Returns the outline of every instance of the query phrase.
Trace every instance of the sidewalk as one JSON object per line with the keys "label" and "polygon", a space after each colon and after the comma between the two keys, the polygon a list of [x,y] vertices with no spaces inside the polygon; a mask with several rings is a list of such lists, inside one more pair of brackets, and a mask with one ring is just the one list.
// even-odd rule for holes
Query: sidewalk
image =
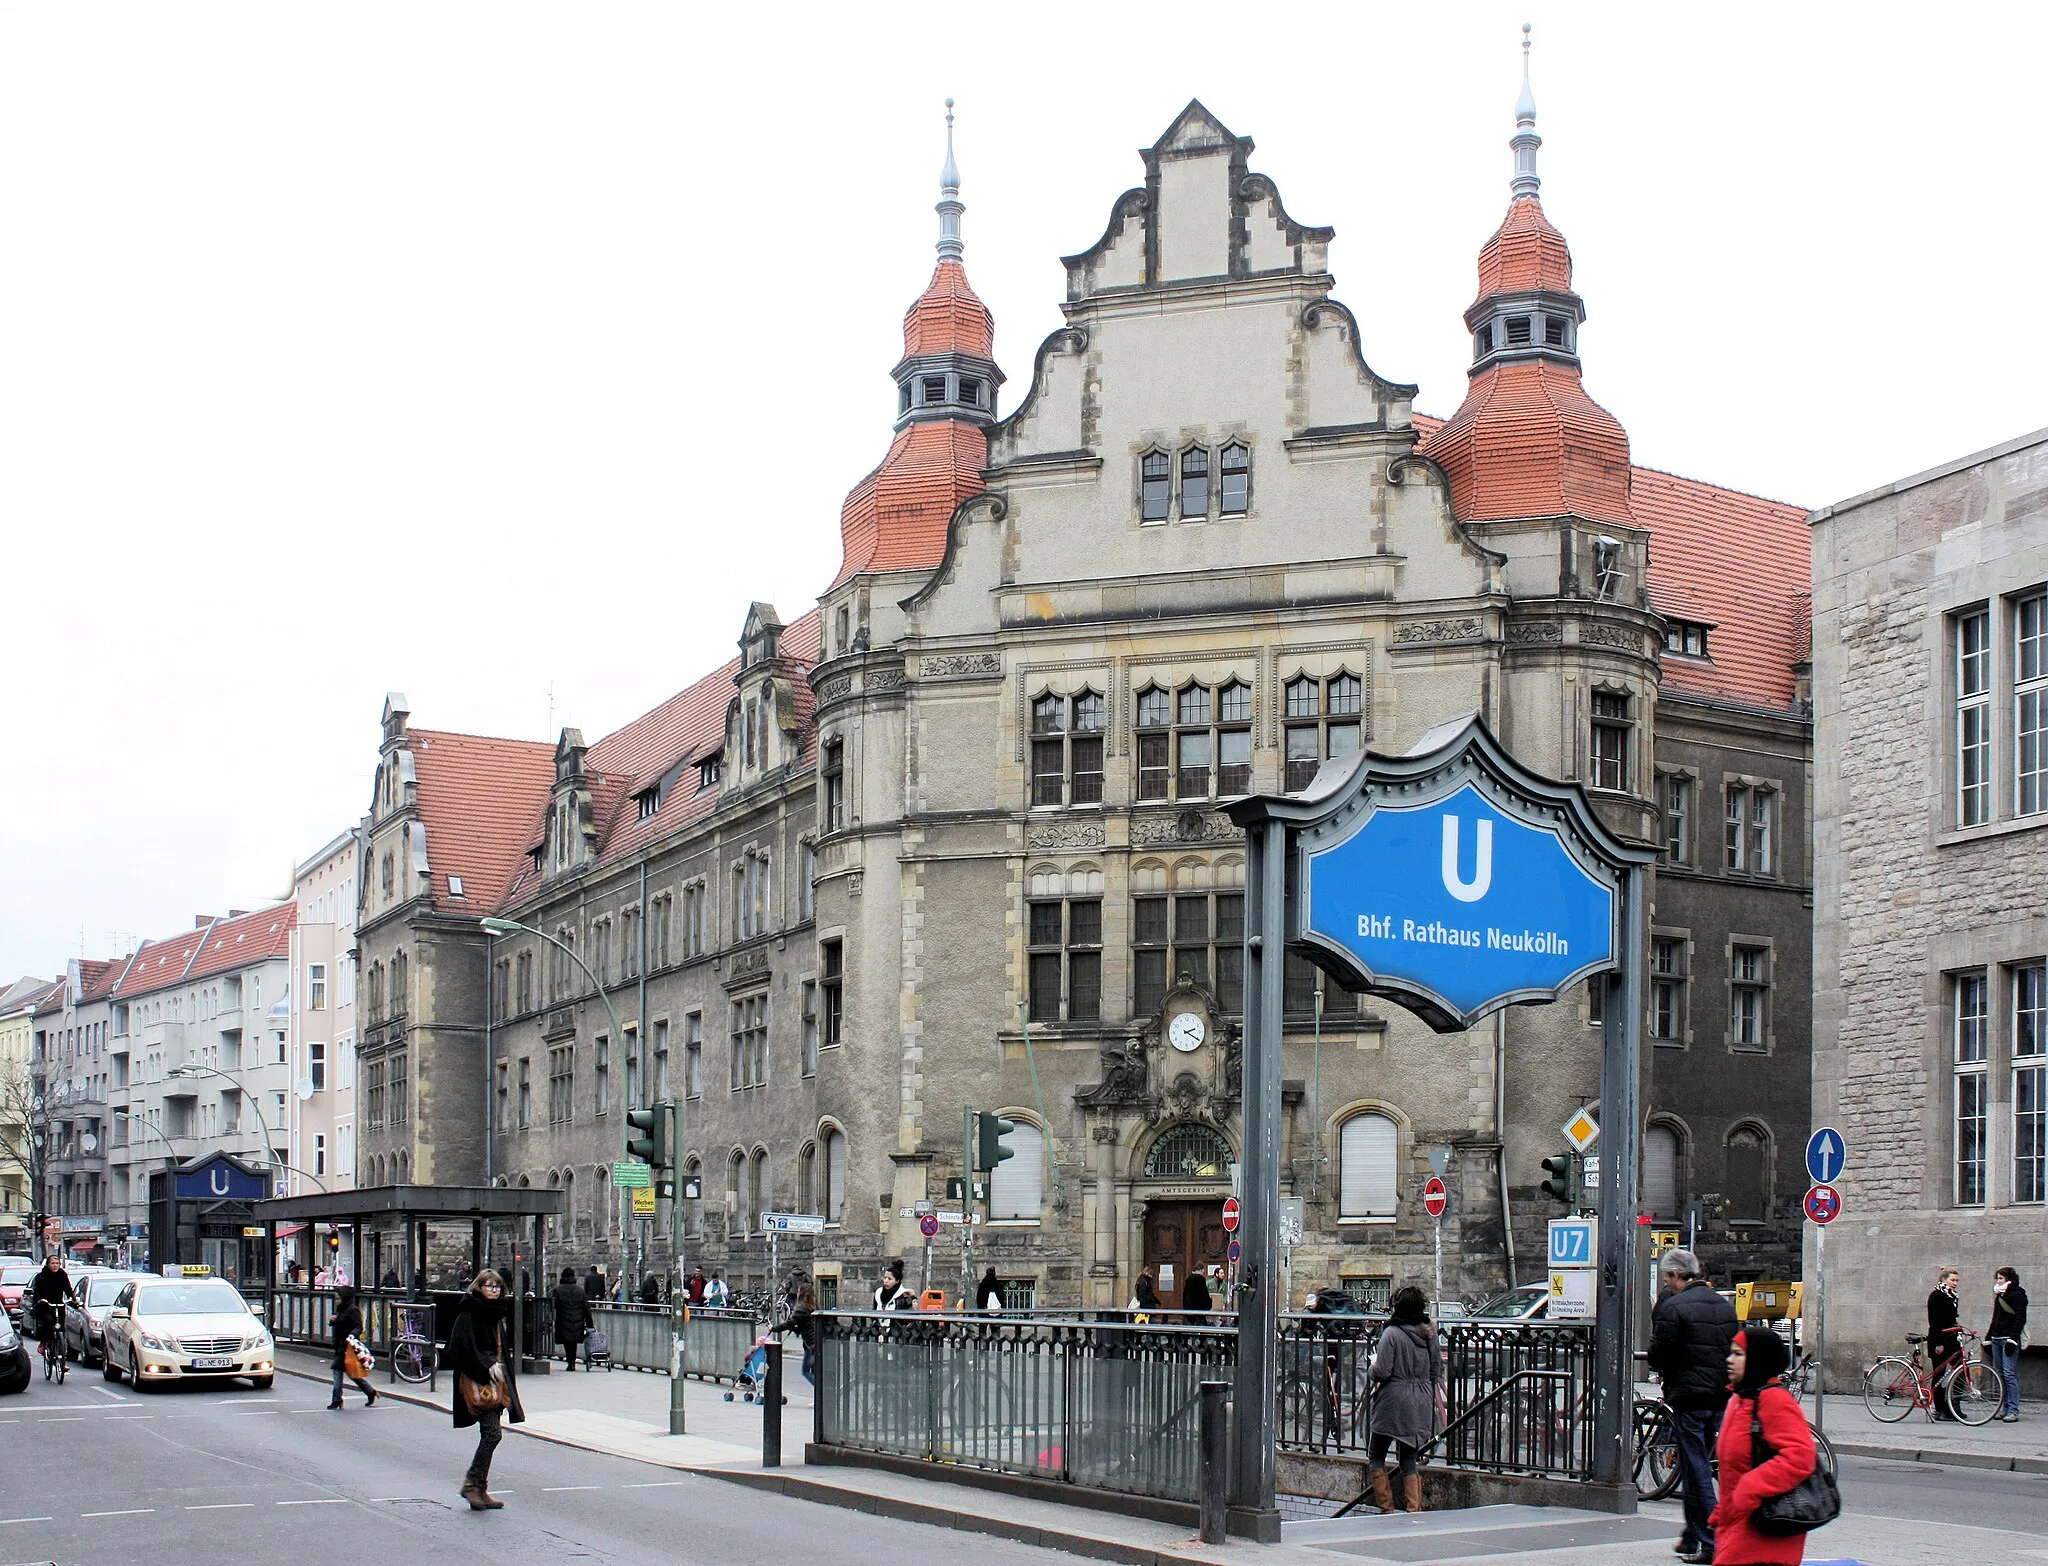
{"label": "sidewalk", "polygon": [[[550,1375],[524,1377],[519,1386],[529,1419],[513,1433],[881,1516],[1017,1540],[1093,1559],[1142,1565],[1335,1566],[1335,1562],[1488,1561],[1539,1551],[1545,1566],[1615,1566],[1665,1554],[1662,1545],[1680,1526],[1677,1503],[1657,1503],[1631,1518],[1560,1508],[1502,1506],[1421,1515],[1287,1522],[1279,1546],[1203,1545],[1183,1526],[891,1472],[803,1462],[814,1413],[808,1386],[796,1375],[783,1412],[783,1468],[761,1467],[761,1405],[726,1399],[723,1384],[686,1382],[687,1436],[667,1436],[668,1378],[633,1370],[563,1373],[558,1364]],[[2048,1420],[1968,1427],[1929,1424],[1918,1414],[1892,1427],[1872,1421],[1859,1400],[1837,1395],[1827,1402],[1828,1432],[1842,1454],[2048,1474]],[[1850,1515],[1813,1539],[1807,1566],[1882,1561],[1887,1566],[1953,1566],[1954,1534],[1940,1525]],[[447,1411],[453,1380],[443,1373],[434,1390],[389,1382],[381,1371],[374,1379],[379,1395]],[[278,1362],[283,1373],[326,1382],[326,1354],[286,1347]]]}

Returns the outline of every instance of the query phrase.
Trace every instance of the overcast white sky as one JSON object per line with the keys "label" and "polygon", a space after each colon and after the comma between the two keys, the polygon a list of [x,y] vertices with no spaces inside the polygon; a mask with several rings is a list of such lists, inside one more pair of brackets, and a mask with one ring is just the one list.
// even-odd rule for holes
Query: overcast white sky
{"label": "overcast white sky", "polygon": [[0,982],[288,892],[290,869],[362,812],[385,691],[406,691],[418,724],[538,738],[575,722],[594,740],[728,656],[750,599],[800,614],[833,574],[840,500],[887,446],[901,314],[930,274],[943,97],[957,97],[969,275],[993,311],[1013,406],[1063,291],[1057,257],[1092,244],[1148,145],[1192,95],[1245,135],[1298,220],[1336,226],[1331,265],[1379,373],[1421,383],[1420,407],[1448,415],[1461,396],[1475,253],[1505,209],[1521,21],[1534,20],[1545,205],[1571,243],[1590,322],[1581,342],[1589,387],[1629,428],[1637,461],[1816,506],[2048,423],[2035,342],[2048,214],[2040,193],[2048,6],[1516,5],[1145,6],[408,4],[0,5],[0,734]]}

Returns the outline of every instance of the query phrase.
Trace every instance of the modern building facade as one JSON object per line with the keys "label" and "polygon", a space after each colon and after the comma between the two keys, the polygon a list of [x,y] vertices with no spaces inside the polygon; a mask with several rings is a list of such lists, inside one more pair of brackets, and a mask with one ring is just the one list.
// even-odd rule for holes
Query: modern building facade
{"label": "modern building facade", "polygon": [[1813,513],[1816,903],[1814,1084],[1816,1113],[1846,1139],[1845,1213],[1828,1234],[1830,1351],[1838,1375],[1889,1346],[1917,1322],[1939,1265],[1961,1268],[1964,1324],[1980,1330],[1988,1320],[1993,1269],[2009,1264],[2031,1279],[2048,1263],[2048,882],[2048,430],[2038,431]]}
{"label": "modern building facade", "polygon": [[[1732,1277],[1792,1268],[1797,1246],[1782,1155],[1806,1136],[1806,576],[1802,511],[1632,466],[1626,432],[1585,392],[1569,252],[1538,198],[1534,101],[1523,93],[1508,216],[1481,250],[1468,389],[1447,422],[1416,413],[1416,391],[1370,366],[1362,317],[1333,296],[1330,231],[1294,219],[1243,138],[1192,102],[1150,150],[1095,245],[1067,258],[1066,324],[1039,346],[1015,409],[999,417],[993,321],[967,281],[950,145],[935,274],[905,317],[892,445],[844,504],[841,563],[816,608],[789,622],[757,602],[740,625],[737,658],[613,735],[541,745],[414,729],[403,696],[386,701],[361,892],[363,1178],[549,1184],[569,1193],[558,1249],[624,1266],[665,1265],[664,1225],[623,1224],[606,1175],[624,1146],[623,1108],[670,1096],[681,1102],[689,1258],[759,1284],[772,1266],[764,1210],[818,1213],[826,1232],[779,1251],[849,1301],[896,1255],[921,1260],[916,1210],[963,1176],[962,1111],[991,1110],[1018,1123],[973,1242],[1023,1300],[1115,1306],[1148,1265],[1171,1301],[1194,1269],[1224,1260],[1220,1211],[1240,1143],[1244,843],[1221,802],[1305,787],[1322,761],[1367,747],[1399,752],[1441,720],[1475,710],[1536,771],[1582,782],[1614,831],[1671,850],[1652,929],[1663,970],[1648,1076],[1657,1216],[1690,1221]],[[1446,1286],[1467,1295],[1542,1273],[1541,1168],[1575,1109],[1597,1104],[1603,987],[1448,1037],[1297,962],[1287,975],[1285,1193],[1306,1203],[1294,1291],[1339,1278],[1370,1298],[1427,1268],[1432,1237],[1419,1186],[1436,1163],[1449,1171]],[[958,1276],[960,1226],[931,1255],[935,1283]],[[491,938],[487,914],[545,933]],[[1759,568],[1724,589],[1730,558]]]}

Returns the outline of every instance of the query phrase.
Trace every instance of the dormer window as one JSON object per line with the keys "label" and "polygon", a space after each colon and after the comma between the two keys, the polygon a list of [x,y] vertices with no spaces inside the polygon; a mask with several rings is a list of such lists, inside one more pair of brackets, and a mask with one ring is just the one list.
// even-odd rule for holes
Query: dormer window
{"label": "dormer window", "polygon": [[1709,657],[1707,642],[1708,627],[1700,623],[1674,620],[1667,623],[1664,639],[1664,648],[1667,653],[1699,658]]}
{"label": "dormer window", "polygon": [[1531,317],[1526,316],[1514,316],[1507,319],[1505,323],[1505,341],[1510,346],[1528,345],[1532,339]]}
{"label": "dormer window", "polygon": [[1475,335],[1475,359],[1484,357],[1493,351],[1493,333],[1490,325],[1479,327]]}
{"label": "dormer window", "polygon": [[1568,346],[1568,322],[1565,317],[1557,315],[1546,315],[1545,320],[1545,343],[1550,346],[1563,347]]}
{"label": "dormer window", "polygon": [[946,383],[944,377],[927,377],[922,380],[923,400],[926,405],[942,403],[946,400]]}
{"label": "dormer window", "polygon": [[717,787],[721,779],[721,756],[714,754],[703,759],[698,763],[699,785],[700,792]]}
{"label": "dormer window", "polygon": [[662,803],[662,791],[658,786],[644,790],[636,795],[637,819],[643,821],[650,819],[657,815]]}

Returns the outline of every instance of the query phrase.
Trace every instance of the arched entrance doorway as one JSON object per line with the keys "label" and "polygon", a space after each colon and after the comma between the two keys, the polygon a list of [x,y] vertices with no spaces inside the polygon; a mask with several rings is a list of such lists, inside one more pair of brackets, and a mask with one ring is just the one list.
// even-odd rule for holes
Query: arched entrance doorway
{"label": "arched entrance doorway", "polygon": [[1224,1267],[1229,1237],[1222,1224],[1222,1203],[1228,1195],[1232,1154],[1228,1142],[1215,1127],[1195,1121],[1171,1126],[1154,1141],[1146,1156],[1143,1177],[1146,1182],[1159,1182],[1158,1194],[1147,1196],[1143,1224],[1143,1265],[1152,1271],[1162,1305],[1172,1309],[1180,1305],[1187,1280],[1197,1272]]}

